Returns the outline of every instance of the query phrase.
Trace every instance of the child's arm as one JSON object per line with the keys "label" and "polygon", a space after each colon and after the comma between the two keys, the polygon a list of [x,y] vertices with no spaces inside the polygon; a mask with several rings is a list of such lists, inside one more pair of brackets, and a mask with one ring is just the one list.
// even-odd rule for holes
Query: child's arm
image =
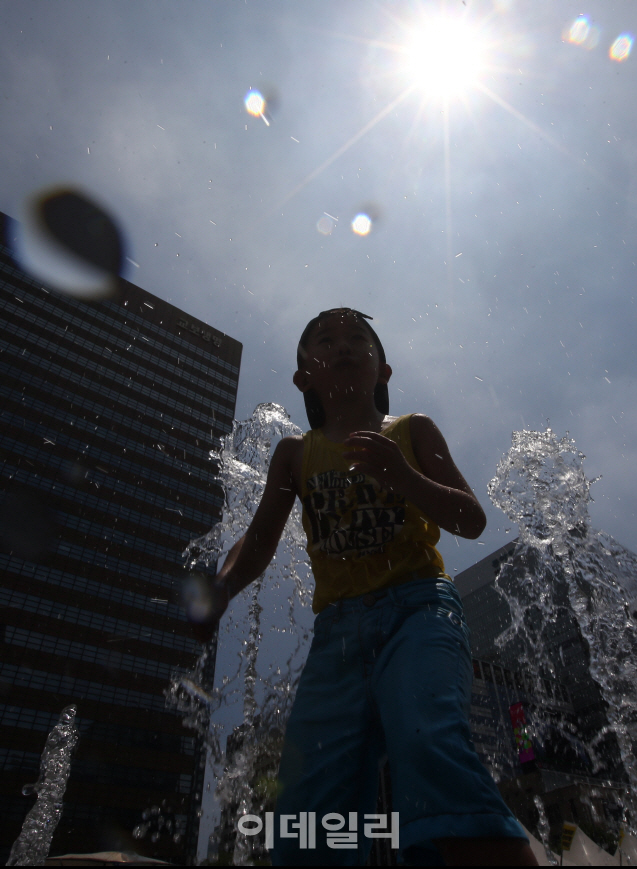
{"label": "child's arm", "polygon": [[[356,432],[345,443],[356,448],[356,452],[347,452],[345,456],[352,459],[355,469],[370,475],[383,485],[401,494],[421,509],[426,516],[449,533],[472,539],[479,537],[486,524],[485,514],[475,496],[453,461],[444,438],[438,428],[429,417],[415,413],[410,420],[410,430],[413,450],[422,472],[420,473],[410,466],[395,442],[375,432]],[[361,463],[361,450],[364,458]]]}
{"label": "child's arm", "polygon": [[211,638],[217,623],[227,608],[230,599],[262,574],[272,560],[296,496],[296,488],[292,475],[292,462],[299,448],[299,438],[289,437],[281,440],[277,446],[271,460],[265,488],[260,504],[246,533],[234,544],[217,576],[210,582],[209,593],[211,598],[209,614],[204,621],[192,622],[195,637],[204,643]]}

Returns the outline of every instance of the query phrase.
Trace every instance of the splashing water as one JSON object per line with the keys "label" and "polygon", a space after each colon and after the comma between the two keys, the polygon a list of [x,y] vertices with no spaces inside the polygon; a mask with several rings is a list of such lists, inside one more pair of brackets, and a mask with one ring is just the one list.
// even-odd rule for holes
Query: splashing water
{"label": "splashing water", "polygon": [[36,803],[27,814],[20,833],[13,845],[6,865],[43,865],[49,851],[53,835],[61,817],[65,790],[70,772],[71,756],[78,740],[78,733],[74,723],[77,709],[71,704],[63,709],[58,722],[48,735],[41,757],[40,774],[37,781],[22,788],[23,795],[37,794]]}
{"label": "splashing water", "polygon": [[637,630],[628,605],[637,594],[637,557],[606,534],[591,529],[588,513],[591,481],[585,475],[582,465],[584,457],[569,437],[559,439],[549,428],[544,432],[514,431],[511,449],[498,465],[496,475],[489,485],[489,494],[495,505],[519,525],[519,543],[510,560],[502,566],[495,587],[510,605],[512,624],[497,640],[503,654],[516,659],[517,665],[538,680],[550,676],[573,683],[573,661],[567,660],[561,642],[566,634],[577,632],[585,641],[587,661],[580,660],[580,680],[589,679],[598,690],[601,710],[583,717],[583,730],[586,746],[594,762],[594,770],[631,783],[624,805],[624,822],[634,832],[636,820],[637,768],[635,749],[637,742]]}
{"label": "splashing water", "polygon": [[169,805],[167,800],[163,800],[160,806],[155,805],[144,810],[142,814],[142,822],[134,828],[133,835],[135,839],[144,839],[148,834],[151,842],[156,843],[163,837],[169,837],[176,845],[181,841],[184,831],[183,826],[175,817],[174,811]]}
{"label": "splashing water", "polygon": [[[219,643],[224,661],[217,661],[217,687],[213,687],[205,675],[211,649],[205,649],[193,672],[175,672],[166,693],[168,704],[184,715],[184,724],[195,730],[207,745],[217,781],[216,796],[227,825],[236,831],[236,821],[246,813],[261,814],[272,796],[284,730],[308,648],[309,622],[298,610],[311,604],[308,561],[299,507],[295,504],[282,536],[276,556],[267,571],[232,602],[220,625]],[[225,493],[224,519],[206,535],[191,542],[184,554],[192,570],[211,568],[246,531],[262,496],[273,448],[281,437],[301,434],[283,407],[269,403],[258,405],[250,419],[234,423],[233,432],[224,439],[220,452],[210,454],[219,465],[218,479]],[[235,836],[233,865],[243,865],[260,856],[258,837]],[[236,722],[225,757],[221,749],[221,735],[228,730],[227,721],[241,704],[241,722]],[[261,615],[265,608],[268,627],[266,636],[261,629]],[[269,665],[271,661],[282,662],[276,667]]]}
{"label": "splashing water", "polygon": [[539,795],[535,795],[533,801],[538,814],[538,822],[537,827],[541,842],[544,848],[549,865],[558,865],[558,862],[549,845],[549,825],[543,801]]}

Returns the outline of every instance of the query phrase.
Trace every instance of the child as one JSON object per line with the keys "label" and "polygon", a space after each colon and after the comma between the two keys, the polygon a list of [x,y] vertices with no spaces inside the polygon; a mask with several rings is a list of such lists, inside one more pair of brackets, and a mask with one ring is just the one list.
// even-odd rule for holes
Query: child
{"label": "child", "polygon": [[[486,521],[482,508],[451,458],[444,439],[431,419],[421,414],[390,418],[387,384],[392,372],[369,317],[345,307],[322,313],[308,324],[300,340],[294,384],[303,392],[311,430],[303,436],[283,438],[273,454],[263,497],[248,531],[232,548],[214,583],[217,603],[206,624],[198,626],[201,640],[208,636],[231,598],[267,569],[296,496],[301,499],[309,554],[316,583],[312,609],[317,613],[314,637],[289,721],[279,773],[279,792],[275,822],[274,865],[364,865],[372,841],[363,835],[364,814],[376,812],[379,763],[388,756],[394,809],[399,813],[401,859],[420,864],[537,865],[522,828],[511,814],[473,748],[467,718],[472,677],[469,640],[460,599],[436,549],[440,529],[472,539],[479,537]],[[330,848],[321,821],[327,813],[358,814],[358,846]],[[316,812],[316,847],[300,849],[294,826],[301,812]]]}

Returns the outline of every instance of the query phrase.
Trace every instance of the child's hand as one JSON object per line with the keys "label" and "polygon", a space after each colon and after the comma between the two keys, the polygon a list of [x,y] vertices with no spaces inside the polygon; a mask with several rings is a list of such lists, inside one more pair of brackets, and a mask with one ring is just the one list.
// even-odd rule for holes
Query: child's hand
{"label": "child's hand", "polygon": [[406,460],[396,442],[378,433],[369,431],[353,432],[344,442],[348,446],[354,448],[344,454],[344,458],[351,461],[350,469],[367,474],[375,479],[383,487],[400,494],[404,494],[410,480],[416,472]]}

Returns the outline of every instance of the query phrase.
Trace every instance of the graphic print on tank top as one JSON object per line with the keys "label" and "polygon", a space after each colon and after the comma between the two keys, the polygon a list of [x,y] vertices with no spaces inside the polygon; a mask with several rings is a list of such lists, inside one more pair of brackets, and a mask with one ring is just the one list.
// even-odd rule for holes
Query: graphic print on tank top
{"label": "graphic print on tank top", "polygon": [[405,498],[385,490],[373,479],[363,474],[354,474],[343,471],[330,470],[318,474],[308,479],[306,484],[308,493],[302,501],[311,526],[311,547],[332,556],[360,556],[382,553],[387,543],[391,542],[402,529],[405,519]]}

